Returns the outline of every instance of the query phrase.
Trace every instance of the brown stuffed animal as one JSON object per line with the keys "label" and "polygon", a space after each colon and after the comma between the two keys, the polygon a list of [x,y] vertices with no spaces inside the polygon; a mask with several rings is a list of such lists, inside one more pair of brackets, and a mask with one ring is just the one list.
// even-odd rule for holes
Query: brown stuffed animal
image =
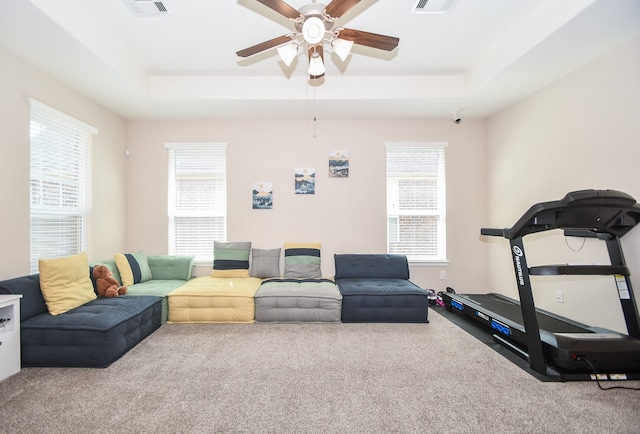
{"label": "brown stuffed animal", "polygon": [[93,276],[96,282],[96,287],[100,296],[113,297],[126,294],[127,290],[127,286],[120,286],[119,282],[113,278],[111,271],[105,265],[96,265],[93,270]]}

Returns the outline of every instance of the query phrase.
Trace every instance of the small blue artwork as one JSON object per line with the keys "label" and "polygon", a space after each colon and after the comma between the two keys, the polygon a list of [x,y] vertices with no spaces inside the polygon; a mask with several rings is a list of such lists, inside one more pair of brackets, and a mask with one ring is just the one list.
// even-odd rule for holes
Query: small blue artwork
{"label": "small blue artwork", "polygon": [[334,178],[349,178],[349,151],[332,151],[329,155],[329,171],[328,176]]}
{"label": "small blue artwork", "polygon": [[273,209],[273,190],[271,182],[262,182],[260,183],[255,183],[253,187],[253,209]]}
{"label": "small blue artwork", "polygon": [[295,173],[295,194],[315,194],[315,169],[311,168],[296,168]]}

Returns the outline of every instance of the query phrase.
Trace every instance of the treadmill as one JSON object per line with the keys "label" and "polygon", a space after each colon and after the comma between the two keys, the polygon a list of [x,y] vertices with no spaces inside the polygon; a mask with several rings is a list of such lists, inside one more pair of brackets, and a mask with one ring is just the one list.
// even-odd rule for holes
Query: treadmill
{"label": "treadmill", "polygon": [[[534,204],[510,229],[481,228],[481,235],[503,237],[509,240],[518,292],[519,300],[496,294],[473,294],[441,293],[447,311],[458,312],[488,328],[493,334],[493,339],[526,360],[532,370],[555,381],[606,380],[640,380],[640,319],[621,245],[620,238],[640,223],[640,205],[628,194],[613,190],[581,190],[568,193],[560,200]],[[628,334],[582,324],[535,307],[530,279],[530,275],[611,275],[614,279],[625,320]],[[523,242],[523,236],[555,229],[563,230],[565,236],[586,237],[605,241],[611,265],[573,265],[565,264],[528,267]]]}

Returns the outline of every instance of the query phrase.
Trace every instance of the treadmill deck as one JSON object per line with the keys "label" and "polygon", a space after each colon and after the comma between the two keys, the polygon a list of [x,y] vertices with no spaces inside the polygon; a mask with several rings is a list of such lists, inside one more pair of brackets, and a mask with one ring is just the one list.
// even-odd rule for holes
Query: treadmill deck
{"label": "treadmill deck", "polygon": [[[640,341],[610,330],[595,328],[566,319],[537,308],[536,315],[538,319],[540,338],[544,347],[545,358],[553,373],[563,379],[568,379],[572,373],[588,377],[594,370],[581,359],[585,358],[596,365],[599,370],[616,371],[612,375],[625,377],[627,372],[640,375]],[[461,294],[445,293],[443,297],[448,310],[457,310],[492,330],[496,341],[503,344],[508,344],[518,351],[514,351],[526,358],[527,350],[527,335],[523,324],[521,307],[517,301],[505,296],[493,293],[485,294]]]}
{"label": "treadmill deck", "polygon": [[[487,294],[456,294],[457,297],[463,298],[474,304],[479,308],[490,311],[496,316],[502,317],[507,321],[512,322],[515,327],[520,327],[524,333],[523,319],[520,305],[517,301],[501,295],[493,293]],[[585,325],[580,325],[557,318],[548,313],[537,308],[537,316],[540,329],[552,333],[594,333]]]}

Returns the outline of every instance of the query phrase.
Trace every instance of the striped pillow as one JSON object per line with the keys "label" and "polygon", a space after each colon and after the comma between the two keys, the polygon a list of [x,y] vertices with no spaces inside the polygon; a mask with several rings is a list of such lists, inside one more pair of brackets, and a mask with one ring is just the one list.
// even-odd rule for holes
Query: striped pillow
{"label": "striped pillow", "polygon": [[227,243],[214,241],[214,256],[213,269],[211,273],[211,277],[249,277],[249,260],[251,248],[251,242],[233,242]]}
{"label": "striped pillow", "polygon": [[284,243],[284,249],[285,253],[284,278],[321,278],[321,243]]}
{"label": "striped pillow", "polygon": [[147,281],[152,279],[151,271],[145,254],[142,250],[135,253],[125,254],[115,254],[114,259],[120,275],[122,279],[122,285],[127,286]]}

